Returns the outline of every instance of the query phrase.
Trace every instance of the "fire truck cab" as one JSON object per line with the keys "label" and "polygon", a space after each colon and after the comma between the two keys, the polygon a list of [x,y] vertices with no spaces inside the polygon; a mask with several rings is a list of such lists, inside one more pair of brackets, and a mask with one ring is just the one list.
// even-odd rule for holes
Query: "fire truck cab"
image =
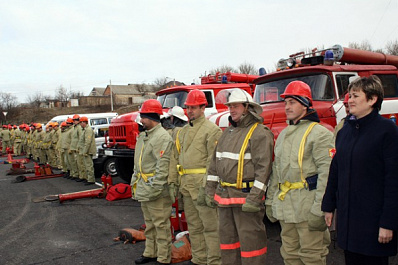
{"label": "fire truck cab", "polygon": [[[133,112],[121,115],[113,119],[109,127],[109,135],[101,150],[99,149],[99,160],[103,165],[105,174],[118,175],[123,179],[129,183],[133,172],[134,158],[134,152],[137,138],[139,133],[138,128],[138,124],[135,122],[138,112]],[[156,93],[158,101],[162,104],[164,112],[168,112],[169,109],[177,105],[185,109],[184,103],[188,94],[191,90],[198,89],[205,93],[208,103],[206,107],[205,114],[207,116],[226,111],[227,107],[216,100],[218,92],[224,89],[235,88],[240,88],[253,95],[254,89],[253,81],[260,76],[256,75],[238,74],[229,72],[225,73],[218,73],[214,75],[208,75],[201,78],[201,85],[178,86],[162,89]]]}
{"label": "fire truck cab", "polygon": [[[312,88],[313,106],[317,111],[322,124],[332,131],[338,122],[346,116],[343,100],[350,81],[353,78],[373,75],[377,75],[382,81],[384,89],[384,100],[380,114],[388,118],[397,116],[398,110],[398,56],[388,55],[367,51],[345,48],[335,44],[332,48],[319,51],[315,49],[309,54],[299,53],[291,55],[288,59],[281,59],[278,64],[278,71],[260,77],[254,81],[256,85],[254,100],[263,106],[264,125],[268,126],[273,132],[276,139],[280,132],[287,126],[283,100],[280,96],[291,81],[298,80],[305,82]],[[230,112],[226,111],[208,118],[223,129],[229,126],[228,117]]]}

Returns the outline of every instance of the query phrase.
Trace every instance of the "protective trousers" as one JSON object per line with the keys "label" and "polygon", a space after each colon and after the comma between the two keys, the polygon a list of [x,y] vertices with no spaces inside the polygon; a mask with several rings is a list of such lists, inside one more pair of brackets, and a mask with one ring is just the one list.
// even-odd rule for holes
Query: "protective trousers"
{"label": "protective trousers", "polygon": [[85,173],[84,174],[84,178],[89,182],[95,182],[94,169],[93,161],[92,156],[93,155],[82,155],[84,168]]}
{"label": "protective trousers", "polygon": [[75,158],[75,151],[70,150],[67,152],[68,156],[68,162],[70,170],[71,171],[70,174],[73,178],[78,178],[79,176],[77,164],[77,162]]}
{"label": "protective trousers", "polygon": [[64,172],[68,172],[66,171],[70,170],[69,164],[68,151],[69,150],[63,150],[61,154],[62,154],[61,160],[62,170]]}
{"label": "protective trousers", "polygon": [[2,153],[3,155],[6,154],[6,148],[9,147],[10,149],[11,145],[10,147],[10,141],[7,141],[3,140],[2,143]]}
{"label": "protective trousers", "polygon": [[184,195],[183,198],[185,215],[189,229],[192,253],[192,263],[204,265],[206,264],[211,265],[221,265],[221,257],[219,245],[220,244],[218,232],[218,218],[217,209],[204,206],[197,206],[197,200],[192,200],[192,197]]}
{"label": "protective trousers", "polygon": [[282,244],[281,249],[281,254],[284,260],[285,265],[326,265],[326,257],[329,252],[328,247],[331,241],[329,231],[327,230],[323,232],[317,231],[309,231],[307,222],[295,223],[285,223],[284,221],[280,221],[282,230],[281,233]]}
{"label": "protective trousers", "polygon": [[265,211],[264,207],[259,212],[253,213],[243,212],[241,207],[218,207],[219,221],[219,227],[221,256],[223,265],[247,265],[266,264],[267,242],[267,237],[264,223],[263,222]]}
{"label": "protective trousers", "polygon": [[84,165],[84,161],[83,155],[80,155],[79,152],[76,152],[75,156],[78,170],[78,175],[80,179],[87,179],[85,166]]}
{"label": "protective trousers", "polygon": [[143,256],[153,258],[157,257],[157,261],[163,263],[171,263],[171,228],[170,223],[171,207],[172,203],[170,198],[168,196],[159,198],[153,201],[145,202],[141,202],[141,207],[144,217],[146,226],[145,233],[146,240],[145,243],[145,248]]}
{"label": "protective trousers", "polygon": [[21,153],[21,146],[22,148],[21,142],[16,142],[15,140],[14,145],[14,151],[17,156],[19,156]]}
{"label": "protective trousers", "polygon": [[47,162],[46,155],[46,150],[42,149],[40,149],[38,150],[39,154],[39,157],[40,163],[45,163]]}

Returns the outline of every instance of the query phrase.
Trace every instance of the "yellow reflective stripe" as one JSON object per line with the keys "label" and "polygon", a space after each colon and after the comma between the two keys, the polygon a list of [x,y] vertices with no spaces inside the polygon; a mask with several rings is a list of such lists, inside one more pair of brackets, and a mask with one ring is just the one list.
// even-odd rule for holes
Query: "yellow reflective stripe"
{"label": "yellow reflective stripe", "polygon": [[283,201],[285,197],[286,194],[291,190],[297,189],[301,189],[305,187],[304,183],[303,182],[299,182],[291,183],[289,181],[285,181],[285,183],[281,183],[279,184],[279,188],[281,191],[279,195],[278,196],[279,199]]}
{"label": "yellow reflective stripe", "polygon": [[176,135],[176,143],[175,141],[177,151],[179,155],[181,152],[181,145],[179,139],[179,134],[181,130],[182,129],[178,130],[177,134]]}
{"label": "yellow reflective stripe", "polygon": [[249,139],[250,139],[253,132],[259,123],[255,123],[250,129],[248,133],[245,138],[239,154],[238,168],[237,173],[237,179],[236,183],[237,185],[237,189],[242,189],[243,173],[244,158],[244,154],[248,144]]}
{"label": "yellow reflective stripe", "polygon": [[185,169],[181,166],[183,165],[177,165],[177,170],[180,176],[188,174],[205,174],[206,172],[206,168],[187,169]]}
{"label": "yellow reflective stripe", "polygon": [[303,176],[303,172],[302,163],[304,154],[305,146],[306,139],[309,134],[313,128],[317,123],[318,122],[312,122],[308,127],[305,132],[301,141],[298,153],[298,163],[300,170],[300,176],[303,183],[306,183],[306,181],[304,177]]}
{"label": "yellow reflective stripe", "polygon": [[[222,181],[220,181],[221,186],[226,187],[233,187],[237,188],[237,183],[230,183]],[[239,189],[245,188],[249,188],[248,187],[252,188],[254,184],[254,181],[250,181],[249,184],[249,185],[246,185],[249,183],[245,182],[241,183],[242,184],[242,188]]]}

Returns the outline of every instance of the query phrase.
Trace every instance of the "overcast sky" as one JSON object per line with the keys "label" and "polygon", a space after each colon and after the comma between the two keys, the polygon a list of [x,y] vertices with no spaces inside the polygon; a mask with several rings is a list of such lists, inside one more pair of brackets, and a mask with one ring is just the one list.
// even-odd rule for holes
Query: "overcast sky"
{"label": "overcast sky", "polygon": [[193,81],[199,82],[199,76],[212,69],[225,64],[235,67],[244,62],[272,70],[278,60],[303,49],[338,44],[346,46],[351,42],[369,41],[373,48],[385,48],[387,42],[398,40],[398,0],[336,0],[332,1],[298,0],[269,1],[265,0],[197,0],[122,0],[118,1],[30,0],[0,0],[0,92],[14,93],[20,102],[26,102],[27,96],[40,92],[51,97],[60,85],[77,92],[83,92],[85,96],[95,87],[105,87],[111,80],[112,84],[125,85],[129,83],[153,83],[156,78],[167,77],[189,84]]}

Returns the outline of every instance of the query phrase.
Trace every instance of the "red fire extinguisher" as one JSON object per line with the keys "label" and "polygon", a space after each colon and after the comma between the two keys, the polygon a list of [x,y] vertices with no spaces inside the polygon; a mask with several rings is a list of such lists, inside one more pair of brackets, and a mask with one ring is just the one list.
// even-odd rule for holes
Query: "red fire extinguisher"
{"label": "red fire extinguisher", "polygon": [[105,193],[107,190],[107,186],[106,177],[105,173],[103,175],[102,173],[101,179],[102,185],[102,189]]}
{"label": "red fire extinguisher", "polygon": [[107,189],[108,188],[113,185],[113,180],[111,176],[110,175],[109,173],[106,177],[106,181],[105,179],[107,185]]}

